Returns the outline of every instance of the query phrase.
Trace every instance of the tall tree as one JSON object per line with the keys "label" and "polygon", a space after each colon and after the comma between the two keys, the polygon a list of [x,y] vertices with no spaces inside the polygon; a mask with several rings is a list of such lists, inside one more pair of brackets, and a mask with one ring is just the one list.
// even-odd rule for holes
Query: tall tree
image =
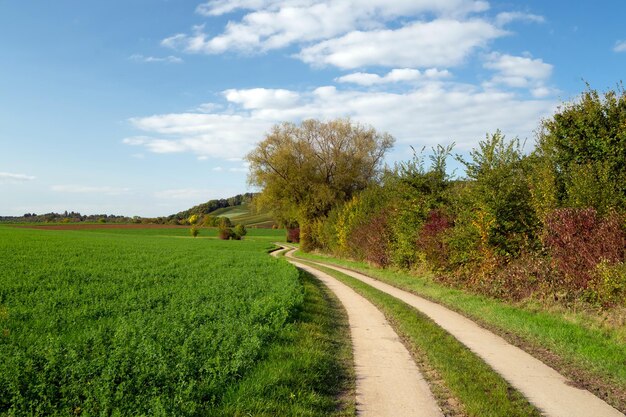
{"label": "tall tree", "polygon": [[314,220],[325,216],[334,205],[347,200],[377,179],[381,171],[384,156],[394,143],[394,139],[390,134],[377,132],[374,128],[351,122],[348,118],[330,121],[307,120],[298,125],[286,123],[275,126],[247,157],[250,167],[249,181],[251,185],[259,187],[263,190],[255,203],[272,209],[276,218],[286,224],[305,226]]}

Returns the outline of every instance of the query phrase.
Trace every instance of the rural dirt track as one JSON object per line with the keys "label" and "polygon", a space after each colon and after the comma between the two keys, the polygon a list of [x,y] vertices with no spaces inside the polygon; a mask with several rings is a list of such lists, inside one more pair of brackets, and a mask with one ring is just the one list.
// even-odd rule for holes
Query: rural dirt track
{"label": "rural dirt track", "polygon": [[439,417],[443,416],[426,382],[406,349],[381,312],[368,301],[346,285],[327,274],[291,259],[287,259],[295,266],[310,273],[320,280],[334,293],[344,306],[348,316],[352,340],[355,366],[357,414],[360,416],[383,417]]}
{"label": "rural dirt track", "polygon": [[624,417],[624,415],[588,391],[573,387],[566,378],[556,371],[517,347],[510,344],[500,337],[481,327],[467,318],[440,305],[367,276],[354,271],[328,264],[310,261],[312,263],[336,270],[360,280],[365,283],[399,299],[419,310],[456,338],[481,358],[522,394],[545,415],[551,417]]}

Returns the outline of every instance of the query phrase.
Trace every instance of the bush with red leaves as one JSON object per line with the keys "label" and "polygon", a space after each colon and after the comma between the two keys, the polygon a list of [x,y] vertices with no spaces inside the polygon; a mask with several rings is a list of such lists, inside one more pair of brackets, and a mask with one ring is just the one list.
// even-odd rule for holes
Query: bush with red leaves
{"label": "bush with red leaves", "polygon": [[287,231],[287,235],[286,239],[288,243],[299,243],[300,241],[300,229],[298,228],[288,228]]}
{"label": "bush with red leaves", "polygon": [[228,240],[233,236],[233,232],[232,229],[228,228],[219,228],[218,231],[218,238],[224,240]]}
{"label": "bush with red leaves", "polygon": [[454,225],[448,215],[441,209],[431,210],[426,221],[420,230],[418,237],[417,244],[418,249],[423,252],[427,261],[436,268],[442,268],[446,267],[449,251],[448,247],[444,240],[444,232]]}
{"label": "bush with red leaves", "polygon": [[389,246],[389,235],[387,213],[383,211],[374,216],[366,223],[356,228],[350,235],[350,244],[355,246],[362,255],[365,260],[372,264],[380,267],[384,267],[390,265]]}
{"label": "bush with red leaves", "polygon": [[594,208],[581,209],[565,208],[555,210],[547,216],[545,221],[543,241],[552,258],[553,265],[565,276],[567,289],[576,291],[587,288],[597,265],[603,260],[610,265],[624,260],[626,239],[625,233],[622,227],[623,220],[619,215],[612,213],[601,219]]}

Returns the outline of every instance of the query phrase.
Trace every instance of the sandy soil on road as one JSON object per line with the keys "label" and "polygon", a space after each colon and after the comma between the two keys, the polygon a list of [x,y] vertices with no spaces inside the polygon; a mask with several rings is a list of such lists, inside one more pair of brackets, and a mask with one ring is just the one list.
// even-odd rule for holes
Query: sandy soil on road
{"label": "sandy soil on road", "polygon": [[529,401],[549,417],[625,417],[622,413],[588,391],[573,387],[567,379],[556,371],[517,347],[510,344],[500,337],[481,327],[467,318],[438,304],[351,270],[323,263],[312,262],[338,271],[360,280],[409,304],[429,317],[479,356],[514,387],[527,397]]}
{"label": "sandy soil on road", "polygon": [[291,259],[288,259],[292,264],[312,274],[332,290],[344,306],[348,314],[355,361],[357,414],[361,416],[374,417],[444,417],[426,382],[404,346],[381,312],[372,304],[349,287],[327,274]]}

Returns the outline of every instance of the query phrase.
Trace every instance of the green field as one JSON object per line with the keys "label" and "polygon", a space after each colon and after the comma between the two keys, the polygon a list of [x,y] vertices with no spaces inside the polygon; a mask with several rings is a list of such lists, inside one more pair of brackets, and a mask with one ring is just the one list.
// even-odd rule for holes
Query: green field
{"label": "green field", "polygon": [[[224,241],[187,237],[185,229],[80,231],[36,230],[0,227],[0,398],[0,415],[214,415],[220,409],[241,409],[223,402],[226,396],[237,403],[232,393],[260,366],[269,366],[266,357],[287,330],[297,336],[301,324],[298,319],[305,297],[312,297],[294,267],[266,255],[271,243],[281,231],[253,232],[244,241]],[[313,392],[319,403],[309,404],[303,400],[307,410],[338,408],[333,402],[337,393],[325,388],[327,398]],[[307,390],[314,391],[318,387],[307,380],[307,370],[319,375],[320,369],[302,367],[297,371]],[[338,361],[327,357],[327,369],[338,369]],[[322,346],[314,336],[308,334],[308,343]],[[337,353],[328,348],[328,356]]]}

